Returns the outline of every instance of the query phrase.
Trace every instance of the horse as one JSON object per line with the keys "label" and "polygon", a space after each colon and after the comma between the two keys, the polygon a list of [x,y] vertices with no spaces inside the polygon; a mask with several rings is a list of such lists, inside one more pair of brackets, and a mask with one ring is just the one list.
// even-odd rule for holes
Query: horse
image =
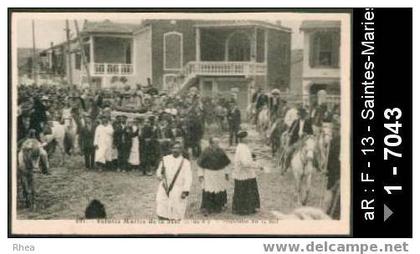
{"label": "horse", "polygon": [[269,131],[271,126],[270,113],[269,109],[267,105],[264,105],[259,113],[258,112],[257,130],[260,134],[264,136],[264,138],[267,138],[268,132]]}
{"label": "horse", "polygon": [[306,136],[296,144],[296,149],[293,153],[291,158],[290,167],[292,171],[295,182],[297,198],[297,203],[300,205],[305,205],[308,200],[311,183],[311,181],[314,165],[314,157],[316,146],[316,141],[313,136]]}
{"label": "horse", "polygon": [[322,127],[317,130],[315,135],[316,137],[316,147],[318,152],[317,153],[317,158],[316,158],[319,165],[317,165],[319,169],[319,170],[324,171],[326,170],[327,163],[329,150],[329,146],[332,138],[332,128],[331,123],[323,123]]}
{"label": "horse", "polygon": [[26,208],[33,209],[35,204],[35,192],[33,182],[33,175],[34,169],[38,167],[41,153],[40,148],[39,142],[35,139],[27,139],[22,145],[18,152],[17,163],[17,170],[18,182],[21,192],[18,192],[18,195],[23,199]]}
{"label": "horse", "polygon": [[64,119],[65,132],[64,143],[64,149],[67,154],[70,155],[74,153],[77,147],[77,141],[78,125],[74,117]]}
{"label": "horse", "polygon": [[249,122],[255,122],[257,112],[256,109],[256,103],[251,103],[247,106],[246,113],[246,117]]}
{"label": "horse", "polygon": [[51,155],[58,149],[60,153],[60,165],[63,165],[65,160],[65,142],[66,130],[66,126],[57,121],[49,121],[49,126],[51,130],[51,132],[43,137],[43,140],[47,143],[46,148],[48,154]]}
{"label": "horse", "polygon": [[214,109],[214,113],[215,121],[219,131],[219,134],[223,132],[222,131],[226,130],[226,125],[225,120],[226,122],[227,109],[221,105],[219,104],[217,104]]}

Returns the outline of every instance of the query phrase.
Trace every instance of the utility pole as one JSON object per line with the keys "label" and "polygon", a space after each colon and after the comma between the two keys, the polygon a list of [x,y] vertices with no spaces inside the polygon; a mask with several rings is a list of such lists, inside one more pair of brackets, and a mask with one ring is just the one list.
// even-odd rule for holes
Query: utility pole
{"label": "utility pole", "polygon": [[67,71],[69,85],[73,85],[72,65],[71,54],[71,48],[70,35],[69,22],[70,21],[66,20],[66,31],[67,49],[67,67],[68,73]]}
{"label": "utility pole", "polygon": [[32,65],[32,76],[34,80],[34,84],[37,85],[38,85],[38,72],[37,74],[38,69],[38,65],[36,48],[35,35],[35,23],[33,19],[32,22],[32,32],[33,48]]}
{"label": "utility pole", "polygon": [[81,57],[86,73],[88,81],[89,87],[89,88],[93,87],[91,85],[91,78],[89,70],[89,66],[87,62],[85,53],[83,44],[78,25],[77,20],[74,20],[74,23],[76,31],[76,35],[78,39],[80,49],[81,53]]}

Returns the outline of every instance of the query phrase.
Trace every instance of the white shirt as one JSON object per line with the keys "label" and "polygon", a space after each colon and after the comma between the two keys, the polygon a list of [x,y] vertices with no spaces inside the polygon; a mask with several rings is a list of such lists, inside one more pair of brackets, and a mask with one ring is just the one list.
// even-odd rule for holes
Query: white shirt
{"label": "white shirt", "polygon": [[300,138],[303,134],[304,120],[300,119],[299,122],[299,129],[298,134]]}
{"label": "white shirt", "polygon": [[290,108],[287,112],[284,119],[285,124],[290,128],[294,121],[298,119],[298,112],[296,108]]}
{"label": "white shirt", "polygon": [[232,173],[232,177],[237,180],[244,180],[249,179],[256,178],[256,174],[254,170],[257,166],[252,157],[252,154],[247,144],[242,143],[239,143],[236,149],[234,160],[234,168]]}

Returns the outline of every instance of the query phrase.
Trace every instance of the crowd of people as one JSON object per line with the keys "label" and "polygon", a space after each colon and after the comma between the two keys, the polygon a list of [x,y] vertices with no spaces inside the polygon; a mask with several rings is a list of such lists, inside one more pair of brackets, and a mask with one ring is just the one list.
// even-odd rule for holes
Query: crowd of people
{"label": "crowd of people", "polygon": [[[197,160],[199,181],[202,187],[202,209],[205,214],[223,211],[227,204],[227,184],[230,177],[234,179],[234,189],[232,211],[238,214],[249,214],[257,212],[260,206],[256,173],[261,168],[246,141],[248,132],[240,127],[244,119],[233,93],[231,97],[201,98],[198,89],[193,87],[185,96],[171,96],[152,87],[139,87],[135,90],[116,91],[81,89],[76,87],[38,86],[18,86],[17,132],[19,180],[21,184],[26,207],[32,207],[34,203],[33,172],[38,170],[43,174],[50,174],[50,157],[57,150],[61,149],[64,155],[73,156],[78,153],[83,156],[86,169],[102,171],[123,171],[138,170],[149,176],[156,175],[160,180],[157,196],[157,214],[160,219],[182,219],[185,213],[186,202],[192,183],[191,160]],[[252,103],[255,107],[255,114],[259,113],[265,105],[269,108],[272,123],[270,133],[274,155],[280,146],[281,134],[286,132],[290,134],[288,143],[290,148],[304,133],[310,135],[325,121],[332,121],[337,118],[336,108],[329,110],[323,105],[306,109],[300,105],[293,105],[280,98],[274,90],[270,96],[258,89],[252,97]],[[208,137],[209,145],[202,151],[201,142],[205,137],[205,127],[214,122],[219,131],[229,133],[229,146],[236,146],[232,173],[227,169],[231,161],[219,144],[220,140],[216,136]],[[259,120],[254,116],[254,123]]]}

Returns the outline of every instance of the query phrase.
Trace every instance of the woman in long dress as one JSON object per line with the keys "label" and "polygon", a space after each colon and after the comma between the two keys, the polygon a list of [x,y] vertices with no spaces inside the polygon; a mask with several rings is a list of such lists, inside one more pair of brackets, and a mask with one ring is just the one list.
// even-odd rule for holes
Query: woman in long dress
{"label": "woman in long dress", "polygon": [[230,164],[230,160],[225,153],[219,146],[219,141],[216,137],[209,140],[209,147],[206,148],[198,159],[197,164],[199,165],[198,176],[203,189],[202,194],[202,200],[201,209],[204,214],[221,212],[227,203],[227,184],[229,180],[229,172],[227,166]]}
{"label": "woman in long dress", "polygon": [[234,169],[232,173],[232,176],[234,180],[234,187],[233,202],[232,209],[234,214],[244,215],[256,213],[260,207],[260,201],[257,182],[255,169],[258,167],[254,160],[251,152],[248,146],[245,142],[245,138],[247,135],[247,131],[239,131],[237,135],[239,139],[239,143],[236,149],[234,161]]}
{"label": "woman in long dress", "polygon": [[138,118],[133,119],[133,125],[131,128],[131,133],[132,143],[129,157],[128,161],[132,169],[138,169],[140,165],[140,159],[141,161],[140,154],[140,146],[139,133],[141,129],[140,122]]}

